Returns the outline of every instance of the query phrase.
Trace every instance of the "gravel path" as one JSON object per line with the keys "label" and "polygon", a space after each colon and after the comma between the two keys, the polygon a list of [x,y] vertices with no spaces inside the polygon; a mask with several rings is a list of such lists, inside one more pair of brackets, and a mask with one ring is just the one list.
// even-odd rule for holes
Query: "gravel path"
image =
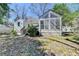
{"label": "gravel path", "polygon": [[36,40],[31,39],[28,37],[19,37],[17,38],[9,38],[5,39],[7,38],[4,39],[0,38],[0,56],[32,56],[30,55],[35,56],[37,56],[42,55],[41,51],[38,51],[37,48],[38,47],[40,46],[40,42]]}

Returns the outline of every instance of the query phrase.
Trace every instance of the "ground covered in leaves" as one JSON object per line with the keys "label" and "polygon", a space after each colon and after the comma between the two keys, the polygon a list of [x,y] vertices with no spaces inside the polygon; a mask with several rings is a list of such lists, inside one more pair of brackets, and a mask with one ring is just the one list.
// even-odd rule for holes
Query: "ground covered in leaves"
{"label": "ground covered in leaves", "polygon": [[39,56],[43,55],[43,52],[40,52],[42,51],[37,48],[42,44],[37,40],[34,40],[26,36],[27,37],[23,37],[11,38],[7,37],[3,38],[0,38],[0,56],[38,56],[41,55]]}
{"label": "ground covered in leaves", "polygon": [[48,37],[50,36],[42,37],[31,37],[25,36],[13,37],[8,36],[4,37],[0,37],[0,56],[79,56],[79,44],[77,44],[73,42],[66,40],[64,39],[67,38],[69,37],[52,36]]}

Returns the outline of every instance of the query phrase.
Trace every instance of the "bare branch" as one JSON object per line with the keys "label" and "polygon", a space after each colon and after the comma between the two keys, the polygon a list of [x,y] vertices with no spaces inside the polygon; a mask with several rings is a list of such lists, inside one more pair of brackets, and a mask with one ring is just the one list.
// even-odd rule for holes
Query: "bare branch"
{"label": "bare branch", "polygon": [[49,9],[48,5],[50,4],[44,3],[40,3],[36,4],[32,3],[32,5],[31,3],[29,8],[31,12],[37,16],[38,16],[39,19],[40,17],[40,16],[44,14],[48,9],[49,11]]}

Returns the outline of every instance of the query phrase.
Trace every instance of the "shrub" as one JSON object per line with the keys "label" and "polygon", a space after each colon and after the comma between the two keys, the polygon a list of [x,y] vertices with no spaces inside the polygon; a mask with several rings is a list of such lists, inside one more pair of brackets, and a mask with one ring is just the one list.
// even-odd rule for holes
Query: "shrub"
{"label": "shrub", "polygon": [[28,25],[28,35],[31,36],[38,36],[39,35],[39,31],[38,30],[35,26],[31,25]]}
{"label": "shrub", "polygon": [[79,40],[79,36],[78,35],[74,35],[73,39],[75,40]]}
{"label": "shrub", "polygon": [[17,34],[17,32],[13,29],[11,32],[12,35],[16,36]]}

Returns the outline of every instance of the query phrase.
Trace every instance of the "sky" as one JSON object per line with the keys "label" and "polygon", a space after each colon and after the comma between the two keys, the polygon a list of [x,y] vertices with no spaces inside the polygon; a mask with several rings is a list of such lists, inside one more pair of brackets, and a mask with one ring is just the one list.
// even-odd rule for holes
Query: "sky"
{"label": "sky", "polygon": [[[19,10],[17,12],[21,11],[23,7],[24,6],[26,10],[25,14],[26,12],[27,14],[27,16],[31,16],[35,18],[37,16],[33,14],[29,9],[30,3],[12,3],[10,4],[9,5],[10,8],[15,10],[16,9],[16,5],[17,5]],[[67,4],[68,8],[72,11],[74,11],[78,9],[79,8],[79,4],[75,3],[70,3],[72,4]],[[16,15],[14,12],[10,12],[10,16],[11,16],[9,20],[12,21],[15,19]],[[52,7],[56,4],[53,3],[51,5],[50,3],[48,7],[49,9],[54,8]],[[19,14],[20,14],[20,13],[19,12]]]}

